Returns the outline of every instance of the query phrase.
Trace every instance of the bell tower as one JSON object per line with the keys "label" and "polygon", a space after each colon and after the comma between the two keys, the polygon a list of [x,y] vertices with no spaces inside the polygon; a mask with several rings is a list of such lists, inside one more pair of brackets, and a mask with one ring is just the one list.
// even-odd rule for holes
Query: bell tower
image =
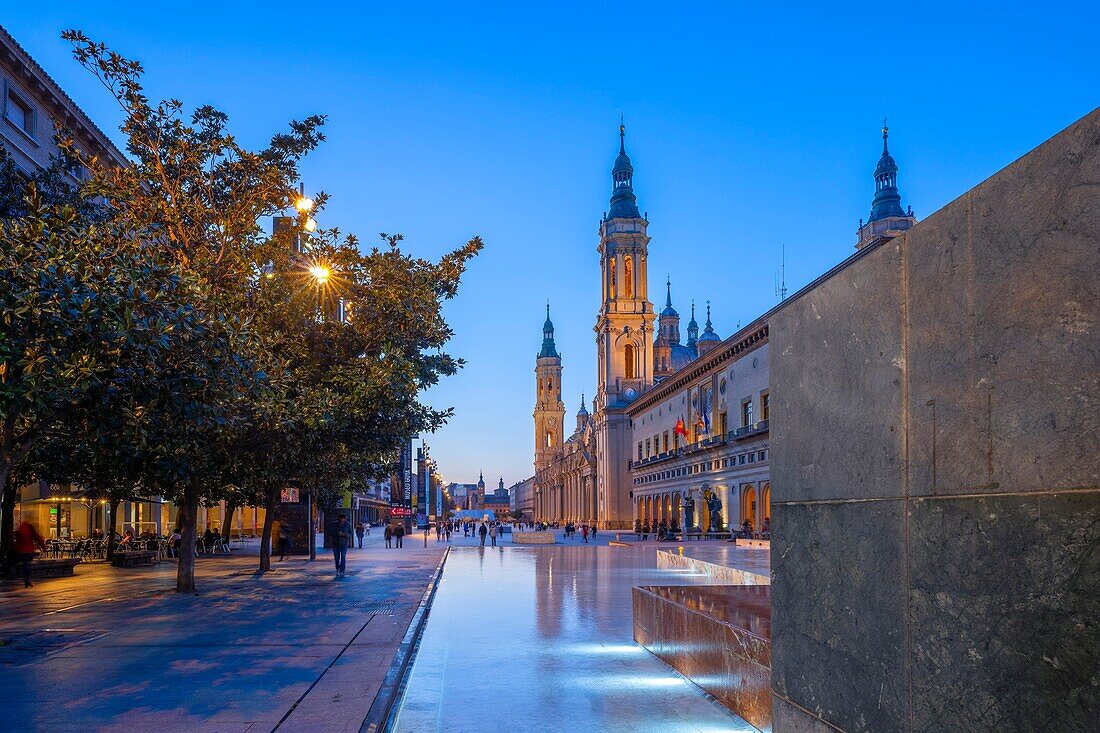
{"label": "bell tower", "polygon": [[625,126],[620,124],[620,150],[612,170],[613,186],[609,210],[600,224],[601,305],[595,326],[598,360],[596,409],[597,459],[597,516],[601,526],[609,529],[630,527],[632,514],[629,467],[631,435],[630,422],[624,408],[653,383],[653,308],[647,297],[648,220],[640,215],[632,185],[634,169],[625,149]]}
{"label": "bell tower", "polygon": [[536,361],[535,373],[536,377],[536,403],[533,415],[535,432],[535,468],[536,472],[550,465],[554,458],[562,450],[565,407],[561,397],[561,385],[562,363],[554,343],[554,327],[550,317],[550,307],[547,303],[547,316],[543,329],[543,344]]}

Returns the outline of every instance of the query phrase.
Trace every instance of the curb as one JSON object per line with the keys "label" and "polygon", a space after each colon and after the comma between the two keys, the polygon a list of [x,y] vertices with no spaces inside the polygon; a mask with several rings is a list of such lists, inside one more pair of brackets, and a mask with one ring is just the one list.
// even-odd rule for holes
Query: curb
{"label": "curb", "polygon": [[410,622],[408,629],[360,728],[360,733],[384,733],[391,728],[396,710],[396,705],[404,686],[411,663],[419,643],[451,547],[447,547],[422,597],[418,608]]}

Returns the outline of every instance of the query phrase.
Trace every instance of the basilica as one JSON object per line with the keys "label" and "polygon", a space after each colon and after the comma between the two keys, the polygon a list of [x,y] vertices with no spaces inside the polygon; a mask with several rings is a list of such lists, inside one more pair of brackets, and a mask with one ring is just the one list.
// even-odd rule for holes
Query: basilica
{"label": "basilica", "polygon": [[[604,529],[635,529],[663,524],[701,532],[722,532],[746,523],[755,531],[768,531],[770,492],[768,425],[770,420],[768,312],[724,340],[715,331],[707,304],[705,327],[700,334],[693,302],[685,342],[681,344],[680,317],[672,303],[672,283],[666,280],[665,305],[658,315],[648,297],[648,217],[640,215],[633,186],[634,168],[625,149],[625,127],[620,126],[620,150],[613,166],[611,203],[600,224],[601,302],[594,328],[597,344],[597,385],[590,413],[582,395],[571,434],[565,436],[565,407],[561,393],[562,360],[556,348],[549,304],[535,367],[536,380],[534,477],[522,483],[532,518],[543,521],[594,521]],[[859,220],[856,250],[893,238],[917,222],[911,209],[902,209],[895,162],[888,150],[888,130],[884,121],[882,153],[874,173],[875,193],[868,221]]]}

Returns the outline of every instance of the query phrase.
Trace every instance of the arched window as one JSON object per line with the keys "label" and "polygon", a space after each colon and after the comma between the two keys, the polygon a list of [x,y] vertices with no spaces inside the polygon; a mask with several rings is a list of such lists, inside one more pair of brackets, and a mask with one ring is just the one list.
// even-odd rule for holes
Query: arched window
{"label": "arched window", "polygon": [[623,288],[625,297],[629,298],[633,297],[633,293],[634,289],[633,284],[633,262],[632,257],[628,256],[624,258],[624,284]]}
{"label": "arched window", "polygon": [[549,448],[553,446],[552,435],[551,431],[546,431],[545,437],[546,447]]}
{"label": "arched window", "polygon": [[608,278],[609,298],[612,299],[616,298],[617,275],[616,270],[616,257],[610,257],[608,267],[609,273]]}
{"label": "arched window", "polygon": [[625,379],[635,379],[635,350],[633,345],[628,343],[624,347]]}

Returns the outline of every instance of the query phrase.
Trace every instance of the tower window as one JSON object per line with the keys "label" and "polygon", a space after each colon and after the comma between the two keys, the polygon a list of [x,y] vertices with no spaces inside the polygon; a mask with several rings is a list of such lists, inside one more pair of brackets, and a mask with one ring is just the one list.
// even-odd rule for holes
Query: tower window
{"label": "tower window", "polygon": [[547,431],[545,435],[546,447],[549,448],[553,446],[552,435],[551,431]]}
{"label": "tower window", "polygon": [[608,286],[609,298],[612,299],[616,298],[617,275],[616,268],[616,257],[610,257],[608,263]]}
{"label": "tower window", "polygon": [[624,296],[628,298],[633,297],[633,262],[632,257],[628,256],[624,258]]}
{"label": "tower window", "polygon": [[626,344],[624,347],[625,379],[635,379],[635,367],[634,360],[635,350],[633,344]]}

